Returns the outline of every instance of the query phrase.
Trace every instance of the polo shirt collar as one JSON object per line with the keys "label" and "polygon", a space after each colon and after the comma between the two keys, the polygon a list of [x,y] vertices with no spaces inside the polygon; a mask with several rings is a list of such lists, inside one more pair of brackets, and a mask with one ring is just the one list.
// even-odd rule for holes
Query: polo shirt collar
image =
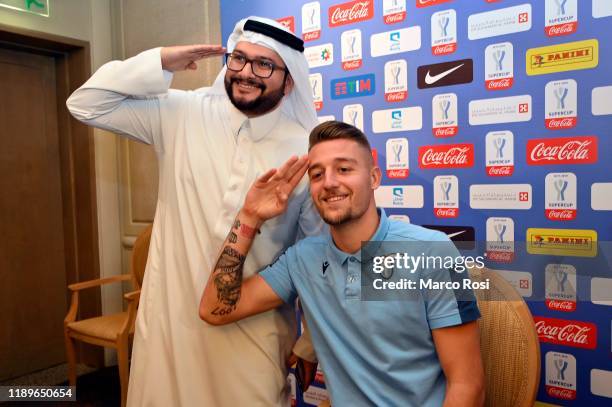
{"label": "polo shirt collar", "polygon": [[250,127],[249,136],[253,141],[259,141],[274,129],[280,119],[281,113],[280,105],[272,111],[260,116],[249,118],[234,106],[229,99],[227,99],[230,128],[233,135],[236,136],[242,127],[245,126]]}
{"label": "polo shirt collar", "polygon": [[376,208],[379,215],[379,225],[374,235],[370,239],[368,243],[362,248],[361,253],[353,254],[344,252],[337,248],[329,231],[327,231],[327,256],[332,260],[338,264],[344,264],[349,257],[354,257],[361,262],[368,262],[375,255],[381,244],[385,240],[389,229],[390,223],[383,208]]}

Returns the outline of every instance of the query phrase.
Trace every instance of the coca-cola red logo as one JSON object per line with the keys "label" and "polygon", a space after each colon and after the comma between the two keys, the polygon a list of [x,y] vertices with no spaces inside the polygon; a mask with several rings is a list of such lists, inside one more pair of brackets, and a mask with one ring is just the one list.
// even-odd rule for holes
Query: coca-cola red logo
{"label": "coca-cola red logo", "polygon": [[277,22],[281,23],[284,27],[288,28],[291,32],[295,33],[295,20],[294,16],[290,16],[288,17],[280,18],[276,20]]}
{"label": "coca-cola red logo", "polygon": [[330,27],[334,27],[354,23],[371,19],[374,15],[373,0],[361,0],[359,1],[354,1],[332,6],[328,9],[328,21]]}
{"label": "coca-cola red logo", "polygon": [[549,118],[545,120],[546,128],[553,130],[560,130],[574,128],[577,124],[577,117],[564,117],[562,118]]}
{"label": "coca-cola red logo", "polygon": [[576,310],[576,301],[562,300],[550,299],[546,299],[546,305],[548,309],[555,310],[563,312],[572,312]]}
{"label": "coca-cola red logo", "polygon": [[419,148],[419,166],[424,169],[441,168],[465,168],[472,167],[474,162],[474,148],[473,144],[451,144],[445,145],[423,146]]}
{"label": "coca-cola red logo", "polygon": [[487,175],[492,176],[499,176],[497,177],[506,176],[510,176],[513,174],[514,170],[514,166],[512,165],[508,165],[504,166],[488,166],[486,167],[487,171]]}
{"label": "coca-cola red logo", "polygon": [[458,217],[459,212],[459,208],[434,208],[434,213],[436,217],[441,218],[453,218]]}
{"label": "coca-cola red logo", "polygon": [[513,85],[513,77],[507,77],[509,78],[505,78],[494,80],[487,80],[486,82],[486,86],[487,90],[501,90],[511,88]]}
{"label": "coca-cola red logo", "polygon": [[574,400],[576,397],[576,391],[571,389],[567,389],[555,386],[546,386],[546,391],[549,396],[565,400]]}
{"label": "coca-cola red logo", "polygon": [[535,326],[540,342],[559,344],[574,347],[590,349],[595,349],[597,344],[597,328],[595,324],[589,322],[540,317],[534,317]]}
{"label": "coca-cola red logo", "polygon": [[545,139],[536,139],[528,140],[527,145],[527,163],[531,165],[579,164],[589,164],[597,162],[598,156],[598,137],[590,136],[585,137],[569,137]]}
{"label": "coca-cola red logo", "polygon": [[434,46],[432,48],[432,54],[435,55],[445,55],[450,54],[455,52],[457,48],[457,44],[455,43],[451,43],[447,44]]}
{"label": "coca-cola red logo", "polygon": [[571,34],[575,32],[577,28],[577,22],[572,22],[556,25],[546,27],[545,29],[547,36],[558,36],[567,35]]}
{"label": "coca-cola red logo", "polygon": [[406,18],[406,12],[404,11],[402,12],[395,13],[391,14],[388,14],[384,16],[384,23],[387,24],[393,24],[401,22]]}
{"label": "coca-cola red logo", "polygon": [[447,2],[452,1],[450,0],[416,0],[416,7],[421,8],[427,7]]}

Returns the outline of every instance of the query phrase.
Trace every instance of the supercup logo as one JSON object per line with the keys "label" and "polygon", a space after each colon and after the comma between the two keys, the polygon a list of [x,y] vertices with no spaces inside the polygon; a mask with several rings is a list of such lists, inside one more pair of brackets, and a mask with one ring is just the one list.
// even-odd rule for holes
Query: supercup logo
{"label": "supercup logo", "polygon": [[459,216],[459,186],[457,177],[452,175],[446,175],[444,176],[438,176],[434,178],[433,186],[434,188],[434,215],[439,218],[454,218]]}
{"label": "supercup logo", "polygon": [[545,269],[545,295],[547,308],[555,311],[568,312],[572,312],[576,310],[577,301],[576,290],[576,270],[574,266],[565,264],[548,264]]}
{"label": "supercup logo", "polygon": [[486,152],[486,165],[487,175],[495,177],[510,176],[514,173],[514,142],[513,133],[509,131],[497,131],[488,133],[485,140],[486,144],[485,150]]}
{"label": "supercup logo", "polygon": [[347,70],[354,70],[360,68],[362,65],[362,39],[361,30],[356,29],[343,32],[341,36],[342,69]]}
{"label": "supercup logo", "polygon": [[546,393],[551,397],[566,400],[574,400],[576,397],[576,360],[574,356],[569,354],[556,352],[547,352],[545,358],[546,384]]}
{"label": "supercup logo", "polygon": [[545,123],[547,128],[553,130],[561,130],[575,127],[577,123],[577,84],[575,80],[571,79],[555,81],[547,83],[545,90],[545,104],[546,110]]}
{"label": "supercup logo", "polygon": [[406,0],[383,0],[383,16],[385,24],[393,24],[401,22],[405,20],[406,16]]}
{"label": "supercup logo", "polygon": [[492,217],[487,219],[486,224],[486,242],[487,260],[499,263],[511,263],[514,259],[514,223],[513,219],[506,217]]}
{"label": "supercup logo", "polygon": [[540,342],[550,343],[574,347],[589,349],[595,349],[597,345],[597,328],[595,324],[583,321],[567,320],[534,316],[535,326]]}
{"label": "supercup logo", "polygon": [[432,132],[435,137],[448,137],[455,136],[458,132],[458,106],[456,94],[452,93],[436,95],[432,99]]}
{"label": "supercup logo", "polygon": [[576,219],[577,205],[577,182],[575,174],[571,173],[549,173],[545,179],[545,212],[547,219],[555,221],[567,221]]}
{"label": "supercup logo", "polygon": [[345,105],[343,108],[343,121],[356,127],[363,131],[364,127],[363,116],[363,106],[360,104],[353,104],[349,105]]}
{"label": "supercup logo", "polygon": [[473,166],[474,158],[474,144],[446,144],[444,145],[439,145],[423,146],[419,148],[419,164],[420,168],[425,169],[452,168],[469,168]]}
{"label": "supercup logo", "polygon": [[434,13],[431,18],[431,47],[433,55],[447,55],[455,52],[457,48],[457,32],[456,14],[455,10],[451,9]]}
{"label": "supercup logo", "polygon": [[310,74],[309,77],[312,94],[313,99],[315,108],[318,111],[323,108],[323,98],[322,94],[323,92],[322,83],[323,81],[322,76],[319,72],[314,74]]}
{"label": "supercup logo", "polygon": [[513,60],[513,44],[509,42],[493,44],[486,47],[485,52],[485,84],[487,89],[492,91],[508,89],[513,86],[514,67]]}
{"label": "supercup logo", "polygon": [[530,165],[589,164],[597,162],[598,158],[598,137],[590,136],[583,137],[570,137],[543,139],[532,139],[527,141],[527,163]]}
{"label": "supercup logo", "polygon": [[386,141],[386,169],[387,177],[392,179],[405,178],[409,176],[409,146],[407,138],[393,138]]}
{"label": "supercup logo", "polygon": [[332,27],[354,23],[371,19],[374,15],[373,4],[373,0],[364,0],[360,1],[354,1],[332,6],[328,9],[328,16],[329,26]]}
{"label": "supercup logo", "polygon": [[388,102],[400,102],[406,100],[408,95],[407,76],[407,65],[406,60],[400,59],[402,60],[395,60],[386,62],[384,67],[385,77],[385,100]]}
{"label": "supercup logo", "polygon": [[321,31],[321,27],[320,6],[319,2],[318,1],[307,3],[302,6],[302,37],[304,41],[311,41],[316,40],[320,38]]}
{"label": "supercup logo", "polygon": [[546,0],[545,7],[545,33],[550,37],[568,35],[576,32],[578,21],[578,9],[577,0]]}

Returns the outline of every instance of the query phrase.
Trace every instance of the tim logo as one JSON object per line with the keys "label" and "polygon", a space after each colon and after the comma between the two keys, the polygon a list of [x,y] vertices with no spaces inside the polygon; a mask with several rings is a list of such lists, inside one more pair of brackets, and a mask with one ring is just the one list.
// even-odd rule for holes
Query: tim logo
{"label": "tim logo", "polygon": [[362,75],[344,78],[335,79],[331,81],[331,99],[341,99],[354,97],[367,96],[373,95],[375,92],[375,74],[365,74],[367,75]]}

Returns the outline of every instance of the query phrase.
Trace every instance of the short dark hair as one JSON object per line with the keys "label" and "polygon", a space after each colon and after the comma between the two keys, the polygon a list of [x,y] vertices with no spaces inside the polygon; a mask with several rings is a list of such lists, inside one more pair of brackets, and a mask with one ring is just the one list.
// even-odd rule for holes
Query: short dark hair
{"label": "short dark hair", "polygon": [[309,151],[316,145],[322,142],[331,140],[344,139],[353,140],[371,152],[371,147],[367,138],[363,132],[356,127],[346,123],[338,121],[326,121],[316,126],[311,132],[309,138]]}

